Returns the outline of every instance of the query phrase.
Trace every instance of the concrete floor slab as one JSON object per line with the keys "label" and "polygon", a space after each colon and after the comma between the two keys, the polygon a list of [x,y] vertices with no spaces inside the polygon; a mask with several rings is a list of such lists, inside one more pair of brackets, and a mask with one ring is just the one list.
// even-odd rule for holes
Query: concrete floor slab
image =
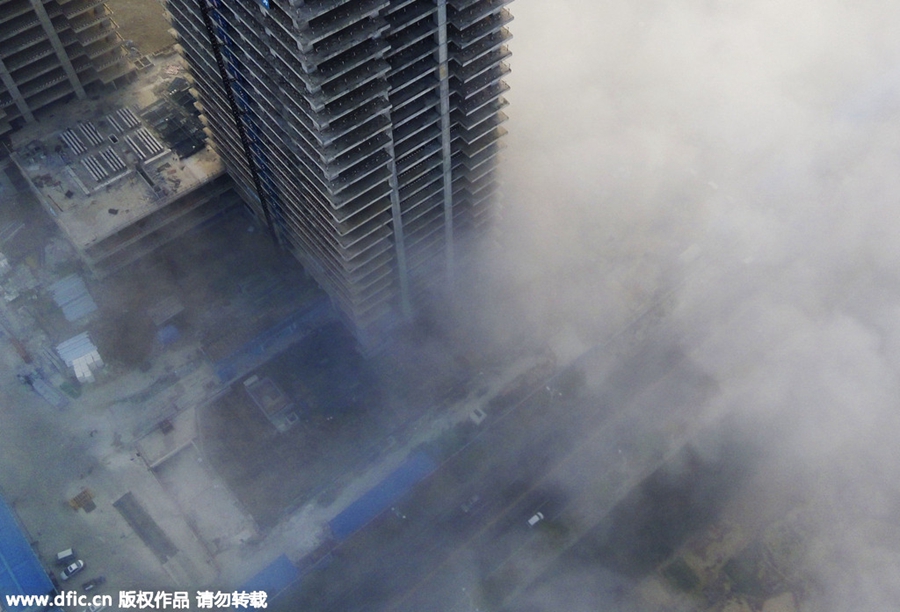
{"label": "concrete floor slab", "polygon": [[215,554],[243,544],[255,538],[256,530],[251,518],[242,511],[237,501],[221,480],[209,470],[195,446],[189,445],[153,470],[160,482],[190,522],[208,550]]}
{"label": "concrete floor slab", "polygon": [[165,563],[169,558],[175,555],[178,551],[172,541],[153,519],[148,514],[139,500],[130,492],[130,491],[112,503],[113,505],[135,532],[159,559],[161,563]]}

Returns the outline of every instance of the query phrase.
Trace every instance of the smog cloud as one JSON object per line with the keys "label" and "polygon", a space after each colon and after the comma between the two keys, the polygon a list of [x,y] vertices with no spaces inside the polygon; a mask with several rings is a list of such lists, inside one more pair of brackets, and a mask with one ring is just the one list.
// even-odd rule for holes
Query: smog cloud
{"label": "smog cloud", "polygon": [[[663,324],[676,334],[684,351],[720,385],[718,403],[754,430],[767,454],[759,493],[777,500],[799,481],[807,485],[804,523],[810,536],[798,564],[809,574],[811,610],[883,610],[896,606],[900,581],[900,538],[894,535],[900,520],[900,488],[897,483],[898,371],[900,364],[900,149],[900,38],[900,6],[874,0],[855,2],[796,0],[790,2],[561,0],[551,3],[519,0],[516,4],[507,146],[503,165],[505,206],[490,278],[493,300],[480,314],[497,339],[528,335],[550,342],[565,340],[575,353],[614,334],[654,304],[663,306]],[[596,609],[599,595],[586,596],[585,609]]]}

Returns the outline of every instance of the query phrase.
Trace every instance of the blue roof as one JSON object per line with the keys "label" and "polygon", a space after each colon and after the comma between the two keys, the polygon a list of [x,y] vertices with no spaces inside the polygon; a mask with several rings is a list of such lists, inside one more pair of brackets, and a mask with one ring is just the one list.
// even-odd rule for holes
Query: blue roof
{"label": "blue roof", "polygon": [[424,452],[417,452],[410,455],[404,463],[377,485],[359,498],[329,522],[334,538],[339,541],[344,540],[396,503],[415,485],[435,470],[437,466],[432,458]]}
{"label": "blue roof", "polygon": [[327,299],[322,297],[309,304],[305,304],[293,313],[260,333],[240,347],[234,348],[229,355],[222,357],[211,357],[214,361],[213,366],[220,381],[227,382],[240,374],[241,370],[248,370],[257,366],[261,357],[279,347],[285,348],[305,336],[312,330],[325,324],[333,318],[333,312]]}
{"label": "blue roof", "polygon": [[48,575],[31,547],[14,514],[4,500],[0,497],[0,595],[4,604],[6,595],[41,595],[49,593],[54,589]]}
{"label": "blue roof", "polygon": [[267,601],[270,601],[299,578],[299,569],[283,554],[268,566],[250,579],[240,588],[243,592],[263,591],[267,593]]}

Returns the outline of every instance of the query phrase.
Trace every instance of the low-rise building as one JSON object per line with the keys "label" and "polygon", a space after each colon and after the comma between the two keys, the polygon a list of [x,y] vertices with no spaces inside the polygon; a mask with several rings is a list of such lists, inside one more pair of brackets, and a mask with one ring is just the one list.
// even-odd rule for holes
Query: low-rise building
{"label": "low-rise building", "polygon": [[171,57],[171,64],[159,59],[159,66],[128,87],[98,100],[81,100],[44,120],[12,134],[12,159],[47,212],[51,215],[89,269],[99,278],[111,274],[239,201],[217,153],[205,145],[205,133],[189,91],[189,82],[180,77],[181,69],[177,59]]}

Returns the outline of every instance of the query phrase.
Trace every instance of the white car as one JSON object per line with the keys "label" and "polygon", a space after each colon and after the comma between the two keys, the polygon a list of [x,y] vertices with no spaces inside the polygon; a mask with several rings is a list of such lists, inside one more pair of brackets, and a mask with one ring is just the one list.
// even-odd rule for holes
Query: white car
{"label": "white car", "polygon": [[533,527],[534,526],[545,518],[542,512],[536,512],[532,517],[528,519],[528,525]]}
{"label": "white car", "polygon": [[476,494],[472,496],[465,502],[460,506],[462,511],[467,514],[471,512],[477,506],[480,501],[480,496]]}
{"label": "white car", "polygon": [[62,581],[66,581],[72,576],[80,571],[84,568],[85,564],[83,560],[78,560],[73,563],[69,565],[60,573],[60,577]]}

